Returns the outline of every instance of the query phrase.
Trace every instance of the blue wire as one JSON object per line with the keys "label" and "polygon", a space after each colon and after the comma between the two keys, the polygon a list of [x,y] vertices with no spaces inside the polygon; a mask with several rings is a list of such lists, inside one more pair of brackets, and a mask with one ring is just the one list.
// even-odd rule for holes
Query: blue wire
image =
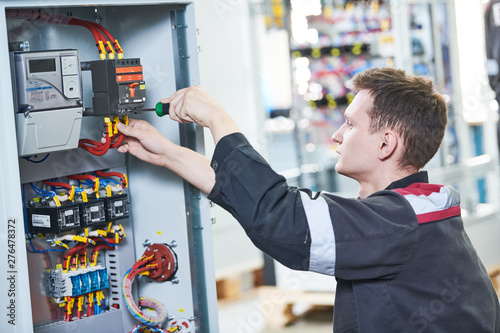
{"label": "blue wire", "polygon": [[88,180],[83,180],[85,181],[79,181],[79,183],[86,185],[93,186],[94,184],[94,183]]}
{"label": "blue wire", "polygon": [[36,161],[35,160],[31,160],[31,158],[32,156],[24,157],[22,158],[30,162],[35,163],[41,163],[45,161],[48,157],[50,154],[49,152],[43,159]]}
{"label": "blue wire", "polygon": [[38,188],[32,183],[30,183],[30,185],[35,192],[36,194],[41,195],[49,195],[53,197],[55,196],[55,194],[54,192],[50,192],[48,191],[42,190]]}
{"label": "blue wire", "polygon": [[105,238],[101,238],[106,244],[113,247],[117,245],[118,244],[110,244],[107,240],[106,242]]}
{"label": "blue wire", "polygon": [[113,179],[109,178],[110,179],[105,179],[106,182],[112,182],[117,185],[120,185],[120,183]]}

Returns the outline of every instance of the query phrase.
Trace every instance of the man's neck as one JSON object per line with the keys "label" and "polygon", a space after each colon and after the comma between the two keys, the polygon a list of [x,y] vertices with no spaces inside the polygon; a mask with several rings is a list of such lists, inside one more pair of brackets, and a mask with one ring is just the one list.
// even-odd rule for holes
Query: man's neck
{"label": "man's neck", "polygon": [[397,171],[389,172],[377,175],[371,175],[367,180],[358,181],[360,185],[358,193],[359,198],[363,199],[378,191],[384,190],[392,183],[396,181],[405,178],[419,171],[416,169],[406,169],[402,170],[398,169]]}

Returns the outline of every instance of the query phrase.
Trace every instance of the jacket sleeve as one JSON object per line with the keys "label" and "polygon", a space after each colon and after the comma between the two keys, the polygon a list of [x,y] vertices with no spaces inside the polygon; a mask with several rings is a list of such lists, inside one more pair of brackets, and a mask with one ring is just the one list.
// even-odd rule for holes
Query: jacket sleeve
{"label": "jacket sleeve", "polygon": [[[211,164],[216,174],[216,184],[209,195],[210,199],[231,213],[240,223],[249,237],[257,247],[289,268],[300,270],[308,270],[344,278],[373,278],[397,273],[407,259],[410,245],[400,238],[414,230],[405,223],[401,224],[401,212],[408,209],[408,205],[403,197],[390,191],[384,195],[362,200],[341,198],[332,194],[324,193],[313,195],[310,191],[288,186],[284,177],[273,171],[269,165],[251,146],[242,134],[236,133],[222,138],[217,145]],[[398,208],[402,203],[406,206]]]}

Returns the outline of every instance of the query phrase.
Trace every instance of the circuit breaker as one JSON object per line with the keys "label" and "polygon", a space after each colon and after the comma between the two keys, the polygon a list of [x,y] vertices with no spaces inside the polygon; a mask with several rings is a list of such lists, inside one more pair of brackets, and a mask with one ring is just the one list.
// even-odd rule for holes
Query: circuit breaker
{"label": "circuit breaker", "polygon": [[153,108],[158,101],[180,89],[198,83],[196,33],[193,2],[181,0],[157,0],[142,2],[99,1],[90,5],[83,1],[0,1],[0,113],[1,168],[0,249],[0,302],[3,313],[0,322],[0,332],[168,332],[189,333],[218,331],[216,299],[208,200],[199,191],[168,170],[120,153],[115,150],[125,140],[116,127],[119,122],[127,123],[131,117],[147,120],[172,141],[201,152],[203,148],[203,132],[195,125],[177,123],[140,110]]}

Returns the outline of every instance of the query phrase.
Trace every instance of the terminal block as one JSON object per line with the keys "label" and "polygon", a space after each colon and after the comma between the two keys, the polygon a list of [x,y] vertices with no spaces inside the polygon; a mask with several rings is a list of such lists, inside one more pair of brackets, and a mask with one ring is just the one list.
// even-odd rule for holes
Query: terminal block
{"label": "terminal block", "polygon": [[64,296],[66,292],[66,285],[62,276],[62,269],[57,269],[50,271],[48,274],[48,281],[47,285],[48,291],[48,295],[55,298],[59,298]]}
{"label": "terminal block", "polygon": [[116,195],[109,197],[104,198],[106,206],[106,217],[108,222],[117,220],[129,217],[129,203],[127,194],[119,194],[121,195]]}
{"label": "terminal block", "polygon": [[82,203],[83,209],[82,211],[83,223],[85,227],[98,226],[103,225],[107,223],[106,214],[105,201],[103,200],[94,199],[87,202]]}
{"label": "terminal block", "polygon": [[73,297],[86,294],[92,292],[103,290],[109,288],[109,281],[107,269],[98,264],[98,266],[82,268],[72,271],[65,272],[61,269],[56,269],[48,273],[47,294],[54,298],[68,297],[69,296]]}
{"label": "terminal block", "polygon": [[58,234],[65,231],[69,231],[81,229],[83,226],[81,219],[82,205],[75,203],[70,204],[57,207],[32,207],[27,209],[27,225],[29,233],[39,233],[44,234],[51,233]]}

